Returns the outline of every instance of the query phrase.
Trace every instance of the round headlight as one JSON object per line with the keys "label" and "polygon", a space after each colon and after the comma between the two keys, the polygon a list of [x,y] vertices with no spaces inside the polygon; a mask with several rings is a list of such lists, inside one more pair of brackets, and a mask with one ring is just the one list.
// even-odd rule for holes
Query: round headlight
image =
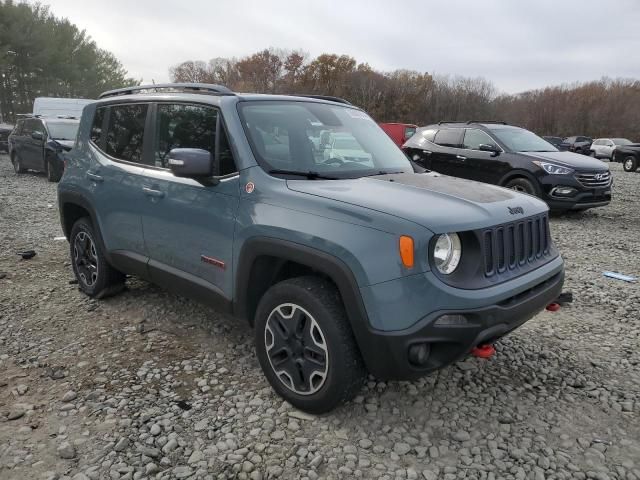
{"label": "round headlight", "polygon": [[454,272],[460,262],[461,254],[461,242],[459,236],[455,233],[438,235],[435,245],[433,255],[435,265],[441,274],[450,274]]}

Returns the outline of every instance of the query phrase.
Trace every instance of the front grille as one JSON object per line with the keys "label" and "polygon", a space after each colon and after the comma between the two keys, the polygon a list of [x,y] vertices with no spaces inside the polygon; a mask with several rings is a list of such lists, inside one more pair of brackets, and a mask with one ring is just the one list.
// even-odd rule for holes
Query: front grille
{"label": "front grille", "polygon": [[551,253],[551,241],[547,213],[539,216],[530,218],[485,230],[482,235],[484,258],[484,270],[487,277],[517,269],[528,269]]}
{"label": "front grille", "polygon": [[604,172],[582,173],[578,173],[574,176],[583,186],[591,188],[595,188],[606,187],[610,185],[611,179],[611,175],[609,171]]}

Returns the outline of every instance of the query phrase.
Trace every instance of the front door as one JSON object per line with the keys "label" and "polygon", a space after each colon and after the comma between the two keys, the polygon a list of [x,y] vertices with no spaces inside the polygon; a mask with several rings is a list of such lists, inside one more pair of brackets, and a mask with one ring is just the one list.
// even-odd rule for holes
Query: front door
{"label": "front door", "polygon": [[[142,218],[145,243],[149,252],[149,271],[153,282],[189,294],[211,292],[229,300],[232,292],[232,251],[235,220],[239,203],[239,181],[219,112],[211,106],[171,103],[157,103],[153,123],[153,165],[144,170],[146,196]],[[169,152],[174,148],[193,148],[204,149],[217,156],[221,169],[218,183],[175,177],[168,167]]]}
{"label": "front door", "polygon": [[478,129],[470,128],[465,130],[463,143],[464,151],[463,156],[466,157],[464,168],[461,168],[458,176],[483,182],[496,184],[502,177],[504,173],[500,167],[500,157],[494,153],[480,150],[480,145],[490,145],[499,148],[494,140],[486,133]]}
{"label": "front door", "polygon": [[[25,122],[24,132],[22,138],[22,147],[20,152],[20,156],[23,166],[23,167],[36,170],[43,170],[43,164],[44,144],[46,140],[46,132],[42,121],[38,119],[27,119]],[[35,133],[39,133],[42,137],[41,139],[36,139],[31,136]]]}

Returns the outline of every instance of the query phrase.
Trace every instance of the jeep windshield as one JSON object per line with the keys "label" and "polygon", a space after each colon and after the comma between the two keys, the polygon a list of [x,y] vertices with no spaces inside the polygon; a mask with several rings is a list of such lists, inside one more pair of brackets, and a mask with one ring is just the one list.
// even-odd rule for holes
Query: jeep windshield
{"label": "jeep windshield", "polygon": [[[408,173],[414,171],[410,161],[379,126],[366,114],[358,109],[346,106],[306,101],[248,101],[239,103],[239,112],[253,152],[261,167],[273,175],[293,176],[310,179],[332,179],[355,178],[390,173]],[[335,157],[335,148],[349,148],[349,154]],[[349,146],[337,147],[343,142]]]}
{"label": "jeep windshield", "polygon": [[509,150],[516,152],[555,152],[560,151],[550,143],[530,131],[520,128],[509,127],[507,128],[493,128],[492,132]]}

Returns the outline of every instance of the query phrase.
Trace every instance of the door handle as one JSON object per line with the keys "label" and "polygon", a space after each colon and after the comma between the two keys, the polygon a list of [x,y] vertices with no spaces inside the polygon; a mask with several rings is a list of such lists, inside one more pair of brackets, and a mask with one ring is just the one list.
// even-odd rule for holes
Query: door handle
{"label": "door handle", "polygon": [[98,183],[100,183],[104,181],[103,177],[99,175],[89,172],[88,173],[87,171],[86,176],[88,179]]}
{"label": "door handle", "polygon": [[163,191],[153,189],[149,187],[143,187],[142,189],[145,194],[150,197],[158,198],[162,198],[165,195]]}
{"label": "door handle", "polygon": [[467,159],[467,157],[459,155],[456,155],[456,158],[460,160],[464,160],[463,161]]}

